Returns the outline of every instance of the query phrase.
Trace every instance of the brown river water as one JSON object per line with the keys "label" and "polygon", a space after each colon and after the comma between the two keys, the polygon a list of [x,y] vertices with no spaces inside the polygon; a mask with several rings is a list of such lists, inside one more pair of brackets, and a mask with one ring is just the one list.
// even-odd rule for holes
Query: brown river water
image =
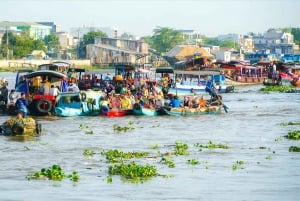
{"label": "brown river water", "polygon": [[[264,93],[257,91],[263,86],[245,86],[236,88],[236,92],[223,95],[223,102],[230,108],[228,113],[223,112],[219,115],[206,115],[191,117],[163,116],[154,117],[128,116],[121,118],[108,118],[99,116],[91,117],[70,117],[66,118],[52,117],[37,117],[42,126],[42,132],[40,136],[27,138],[0,136],[0,200],[13,201],[48,201],[61,200],[78,201],[85,200],[89,201],[108,200],[152,200],[243,201],[300,201],[300,152],[288,152],[289,146],[300,146],[300,142],[291,140],[285,138],[289,130],[300,130],[300,126],[283,126],[279,123],[300,121],[300,93]],[[101,151],[110,149],[119,149],[123,151],[147,151],[154,157],[139,161],[156,166],[160,174],[172,175],[168,178],[156,177],[142,183],[133,183],[122,180],[120,176],[112,176],[112,182],[108,183],[106,179],[108,175],[108,164]],[[80,178],[79,182],[73,182],[67,179],[61,181],[41,180],[27,180],[26,176],[43,168],[47,168],[58,163],[66,173],[77,171]],[[166,165],[159,162],[158,152],[164,153],[172,151],[177,140],[186,143],[189,147],[187,156],[170,156],[175,164],[175,168],[170,168]],[[230,146],[232,149],[205,149],[199,150],[194,144],[206,144],[210,141]],[[134,130],[120,133],[114,131],[113,124],[123,126],[132,121]],[[83,156],[84,149],[93,150],[96,154],[90,157]],[[12,83],[15,75],[11,73],[0,73]],[[235,170],[232,168],[236,161],[244,161],[243,165]],[[201,163],[193,166],[186,162],[194,158]],[[0,122],[4,122],[9,116],[0,116]],[[152,145],[157,145],[157,149],[153,149]],[[94,134],[87,134],[92,130]]]}

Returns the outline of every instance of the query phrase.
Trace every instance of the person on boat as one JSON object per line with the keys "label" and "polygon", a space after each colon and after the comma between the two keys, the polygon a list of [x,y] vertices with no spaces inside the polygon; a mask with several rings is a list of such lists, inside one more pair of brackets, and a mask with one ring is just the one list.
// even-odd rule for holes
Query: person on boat
{"label": "person on boat", "polygon": [[60,91],[58,87],[58,86],[51,85],[50,91],[50,95],[57,97],[55,96],[59,95],[57,94],[60,93]]}
{"label": "person on boat", "polygon": [[194,96],[191,102],[191,108],[198,108],[199,106],[199,101],[197,97],[198,96]]}
{"label": "person on boat", "polygon": [[80,92],[80,89],[79,88],[75,83],[71,82],[69,88],[67,89],[71,92],[76,92],[74,93]]}
{"label": "person on boat", "polygon": [[161,95],[159,95],[156,97],[155,104],[155,108],[160,108],[164,106],[164,101]]}
{"label": "person on boat", "polygon": [[190,107],[191,103],[190,105],[190,100],[188,96],[184,96],[183,102],[181,103],[181,107],[187,107],[185,108]]}
{"label": "person on boat", "polygon": [[7,104],[8,100],[8,89],[6,83],[4,84],[3,85],[0,89],[0,101],[4,101],[5,105]]}
{"label": "person on boat", "polygon": [[206,107],[206,103],[207,103],[203,96],[201,96],[199,100],[199,107],[197,108],[201,108]]}
{"label": "person on boat", "polygon": [[171,101],[170,100],[169,106],[173,108],[177,108],[180,107],[180,99],[179,101],[178,96],[174,96]]}
{"label": "person on boat", "polygon": [[15,104],[18,98],[18,95],[15,89],[12,89],[10,92],[9,96],[8,97],[10,105],[11,104]]}
{"label": "person on boat", "polygon": [[215,99],[217,97],[215,84],[212,78],[209,76],[206,84],[205,91],[209,93],[211,95],[212,99]]}
{"label": "person on boat", "polygon": [[122,109],[132,109],[132,107],[131,100],[124,94],[122,94],[120,100],[120,104]]}
{"label": "person on boat", "polygon": [[107,97],[109,97],[110,93],[113,92],[114,88],[114,86],[108,82],[106,82],[105,89],[104,89],[106,93]]}
{"label": "person on boat", "polygon": [[17,99],[17,100],[15,104],[15,106],[16,110],[22,113],[22,115],[24,118],[27,117],[28,110],[27,105],[28,107],[28,102],[26,98],[26,96],[24,92],[22,92],[21,95],[21,97]]}

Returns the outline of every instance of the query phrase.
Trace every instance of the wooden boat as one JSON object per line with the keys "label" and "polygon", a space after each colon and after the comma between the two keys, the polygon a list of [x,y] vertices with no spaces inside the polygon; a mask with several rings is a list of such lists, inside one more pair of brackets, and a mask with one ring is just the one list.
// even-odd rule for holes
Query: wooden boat
{"label": "wooden boat", "polygon": [[135,105],[134,103],[133,110],[133,114],[136,115],[154,116],[157,116],[158,114],[156,109],[152,109],[144,107],[143,108],[140,104],[136,103]]}
{"label": "wooden boat", "polygon": [[34,119],[30,117],[25,117],[27,118],[20,119],[12,118],[3,123],[0,127],[0,134],[3,135],[9,136],[14,135],[31,135],[40,134],[41,132],[41,124],[40,124]]}
{"label": "wooden boat", "polygon": [[66,75],[59,72],[54,71],[50,70],[39,70],[37,71],[31,72],[21,76],[17,73],[16,80],[16,91],[25,93],[29,103],[29,109],[32,115],[36,115],[39,116],[44,115],[48,115],[52,110],[55,103],[55,98],[53,95],[45,94],[41,93],[40,88],[41,90],[42,80],[49,82],[46,84],[52,85],[60,88],[63,93],[66,89],[68,79]]}
{"label": "wooden boat", "polygon": [[181,116],[193,116],[197,115],[214,114],[219,114],[221,111],[222,106],[207,106],[209,107],[199,108],[201,109],[195,108],[171,108],[170,110],[166,110],[166,113],[170,115]]}
{"label": "wooden boat", "polygon": [[142,107],[141,105],[137,104],[135,104],[133,108],[133,114],[136,115],[152,116],[165,115],[167,114],[165,110],[166,109],[160,108],[155,108],[157,109],[151,108]]}
{"label": "wooden boat", "polygon": [[72,93],[61,93],[57,96],[56,100],[57,104],[54,108],[54,114],[58,116],[62,116],[66,117],[71,116],[89,116],[93,115],[95,116],[99,114],[100,110],[100,104],[99,106],[100,99],[103,95],[103,93],[99,91],[80,91],[82,92]]}
{"label": "wooden boat", "polygon": [[248,63],[244,61],[232,61],[228,62],[219,62],[218,64],[219,66],[224,72],[228,81],[226,82],[235,86],[248,84],[262,84],[267,77],[267,73],[265,71],[266,68],[263,66],[252,66]]}

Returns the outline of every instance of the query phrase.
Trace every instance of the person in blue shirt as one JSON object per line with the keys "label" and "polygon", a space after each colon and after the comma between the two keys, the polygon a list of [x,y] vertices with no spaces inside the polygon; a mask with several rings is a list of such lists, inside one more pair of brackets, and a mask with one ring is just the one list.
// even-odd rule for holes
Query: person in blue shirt
{"label": "person in blue shirt", "polygon": [[15,107],[17,111],[22,113],[23,118],[27,117],[28,111],[27,107],[28,105],[28,101],[27,101],[25,93],[22,92],[21,95],[21,97],[17,99],[16,104],[15,102]]}
{"label": "person in blue shirt", "polygon": [[205,91],[209,93],[210,94],[212,98],[216,98],[217,96],[215,89],[215,87],[213,79],[210,77],[209,77],[206,83]]}
{"label": "person in blue shirt", "polygon": [[173,108],[177,108],[180,107],[181,104],[179,98],[178,100],[178,96],[174,96],[172,100],[170,101],[169,106]]}

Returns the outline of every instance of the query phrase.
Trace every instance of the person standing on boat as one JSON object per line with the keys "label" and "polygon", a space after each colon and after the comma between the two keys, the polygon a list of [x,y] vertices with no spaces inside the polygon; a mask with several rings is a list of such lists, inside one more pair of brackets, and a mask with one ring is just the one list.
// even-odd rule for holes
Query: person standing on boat
{"label": "person standing on boat", "polygon": [[213,79],[209,76],[207,81],[206,84],[205,91],[209,93],[210,94],[212,98],[216,98],[217,95],[215,89],[215,84]]}
{"label": "person standing on boat", "polygon": [[27,108],[28,104],[28,100],[26,98],[25,92],[24,94],[22,91],[21,96],[21,97],[17,99],[16,104],[15,102],[15,107],[17,111],[21,112],[23,116],[23,118],[27,117],[28,110]]}

